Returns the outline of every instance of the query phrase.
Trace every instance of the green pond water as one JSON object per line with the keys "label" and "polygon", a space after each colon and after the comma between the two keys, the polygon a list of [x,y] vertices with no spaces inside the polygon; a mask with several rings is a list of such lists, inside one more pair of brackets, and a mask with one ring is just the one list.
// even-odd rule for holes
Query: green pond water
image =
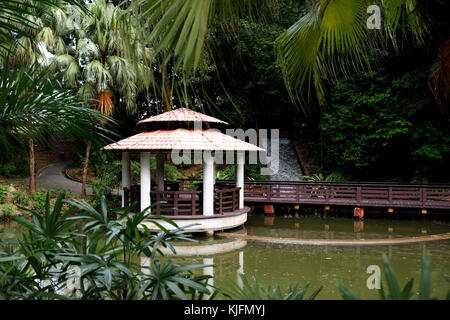
{"label": "green pond water", "polygon": [[[411,277],[415,279],[414,290],[418,291],[423,259],[427,253],[431,254],[432,286],[432,295],[442,299],[446,297],[450,284],[444,277],[450,278],[450,240],[408,244],[373,246],[326,246],[282,245],[249,241],[241,248],[228,252],[205,256],[177,257],[179,263],[201,263],[214,264],[215,268],[203,272],[214,275],[213,284],[226,286],[227,276],[239,283],[238,272],[244,273],[251,280],[254,276],[263,285],[273,285],[277,282],[284,290],[290,284],[298,283],[302,286],[311,279],[310,294],[321,285],[325,286],[316,299],[341,299],[336,282],[340,281],[349,287],[363,299],[378,299],[378,292],[367,288],[367,279],[370,275],[366,271],[369,266],[376,265],[380,267],[383,281],[384,277],[381,255],[386,254],[389,258],[402,288]],[[288,217],[279,216],[249,215],[248,220],[244,227],[233,230],[230,232],[274,237],[320,239],[360,239],[388,238],[429,235],[450,232],[449,222],[434,222],[424,219],[405,220],[365,219],[362,223],[349,218],[326,218],[318,216]],[[221,243],[231,241],[216,237],[212,239],[201,238],[200,245]]]}
{"label": "green pond water", "polygon": [[[309,294],[321,285],[325,286],[316,299],[341,299],[336,282],[340,281],[349,287],[363,299],[378,299],[378,292],[367,288],[366,281],[370,275],[366,271],[370,265],[380,266],[383,281],[382,255],[386,254],[389,258],[402,288],[410,278],[414,278],[414,291],[418,292],[420,277],[420,273],[425,255],[430,253],[432,275],[431,294],[441,299],[445,298],[450,287],[450,283],[445,278],[450,279],[450,240],[435,241],[407,244],[375,246],[328,246],[282,245],[249,241],[245,242],[241,241],[237,248],[208,255],[178,256],[177,262],[183,264],[199,263],[214,264],[214,268],[208,268],[199,272],[213,275],[212,284],[226,286],[227,276],[239,283],[238,273],[243,273],[251,280],[254,276],[263,286],[277,283],[285,290],[289,284],[298,283],[302,286],[311,279]],[[450,232],[450,222],[434,222],[429,219],[392,219],[366,218],[362,223],[342,216],[338,218],[315,216],[285,217],[281,215],[270,217],[258,214],[249,215],[247,223],[242,227],[226,231],[251,235],[293,238],[324,239],[361,239],[388,238],[429,235]],[[197,237],[198,244],[182,242],[172,243],[178,246],[195,246],[232,244],[234,240],[216,237],[212,238]],[[13,224],[4,224],[0,229],[17,230],[17,226]],[[142,264],[149,263],[142,259]]]}

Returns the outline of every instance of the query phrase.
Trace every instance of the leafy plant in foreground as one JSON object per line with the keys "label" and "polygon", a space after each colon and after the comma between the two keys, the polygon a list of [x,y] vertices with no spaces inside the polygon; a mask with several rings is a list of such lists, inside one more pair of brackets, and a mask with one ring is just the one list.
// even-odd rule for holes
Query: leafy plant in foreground
{"label": "leafy plant in foreground", "polygon": [[[176,239],[191,240],[189,234],[167,218],[152,215],[149,208],[145,211],[130,215],[130,208],[108,210],[105,197],[101,197],[101,208],[100,213],[84,200],[65,200],[63,191],[51,210],[50,199],[48,194],[44,213],[29,209],[33,217],[33,222],[19,217],[14,220],[26,227],[26,232],[13,239],[0,239],[0,296],[4,299],[179,299],[196,298],[209,293],[205,280],[210,276],[194,277],[192,271],[205,265],[193,265],[181,266],[171,259],[162,263],[157,256],[162,254],[160,247],[166,247],[175,252],[174,247],[168,242]],[[162,230],[157,233],[151,233],[148,228],[143,227],[143,232],[139,228],[143,222],[151,222]],[[152,261],[148,267],[142,267],[140,259],[144,257]],[[161,220],[175,226],[175,230],[169,230],[163,227]],[[78,228],[83,232],[73,232],[75,220],[82,223]],[[64,202],[70,206],[66,209]]]}
{"label": "leafy plant in foreground", "polygon": [[[410,300],[414,295],[412,291],[414,282],[412,277],[401,290],[396,276],[389,260],[384,254],[383,256],[383,263],[387,285],[389,289],[389,294],[386,296],[382,282],[379,290],[380,300]],[[424,261],[421,274],[421,278],[419,286],[419,294],[418,298],[421,300],[436,300],[436,297],[430,297],[431,276],[430,265],[431,258],[428,253]],[[339,281],[338,288],[343,299],[348,300],[359,300],[360,298],[350,289],[341,283]],[[450,297],[450,289],[447,295],[448,300]]]}
{"label": "leafy plant in foreground", "polygon": [[[226,286],[218,290],[224,295],[224,296],[231,299],[250,300],[303,300],[311,281],[308,281],[304,287],[300,289],[298,283],[293,286],[289,285],[286,293],[282,293],[280,287],[277,283],[271,291],[271,286],[263,287],[255,277],[253,280],[253,286],[248,280],[245,275],[239,274],[242,284],[242,286],[228,276],[227,279]],[[310,295],[309,300],[314,300],[324,286],[320,286]]]}

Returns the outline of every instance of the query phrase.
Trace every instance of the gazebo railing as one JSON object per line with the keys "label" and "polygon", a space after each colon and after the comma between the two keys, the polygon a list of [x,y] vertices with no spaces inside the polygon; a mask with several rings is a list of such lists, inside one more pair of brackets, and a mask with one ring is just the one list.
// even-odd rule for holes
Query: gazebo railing
{"label": "gazebo railing", "polygon": [[151,191],[151,201],[156,204],[155,211],[156,214],[161,215],[179,216],[180,215],[202,215],[202,205],[201,201],[202,193],[201,191],[193,191],[186,190],[182,191]]}
{"label": "gazebo railing", "polygon": [[214,213],[221,215],[228,212],[232,212],[236,211],[239,207],[239,192],[240,188],[238,186],[237,188],[223,189],[216,189],[214,193]]}
{"label": "gazebo railing", "polygon": [[[185,189],[181,186],[181,190],[173,190],[173,187],[169,190],[159,191],[151,191],[151,203],[156,204],[154,208],[155,214],[167,216],[203,216],[202,197],[202,191],[198,190],[191,190]],[[221,215],[233,212],[239,209],[239,192],[240,188],[215,188],[214,195],[214,215]],[[133,205],[132,212],[140,212],[140,185],[135,185],[128,188],[124,188],[124,198],[125,206],[129,206]],[[179,189],[176,186],[174,189]]]}
{"label": "gazebo railing", "polygon": [[133,206],[132,207],[132,211],[135,212],[139,212],[140,210],[140,186],[138,185],[134,185],[129,188],[125,187],[124,189],[123,187],[124,197],[124,203],[125,207]]}

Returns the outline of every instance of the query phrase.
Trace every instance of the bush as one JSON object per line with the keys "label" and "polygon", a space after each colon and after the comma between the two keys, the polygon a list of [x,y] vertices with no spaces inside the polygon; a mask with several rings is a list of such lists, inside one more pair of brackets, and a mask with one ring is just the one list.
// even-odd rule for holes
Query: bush
{"label": "bush", "polygon": [[7,203],[0,206],[0,219],[10,219],[13,215],[14,217],[15,213],[16,209],[14,205],[10,203]]}
{"label": "bush", "polygon": [[327,176],[327,177],[325,180],[325,181],[330,182],[336,182],[347,181],[351,180],[349,177],[341,173],[337,172],[334,172]]}
{"label": "bush", "polygon": [[11,164],[4,164],[6,165],[2,166],[1,171],[2,174],[7,177],[13,177],[16,170],[16,169],[15,165]]}
{"label": "bush", "polygon": [[18,192],[13,192],[12,202],[17,205],[20,206],[28,206],[30,201],[30,196],[22,191],[16,191]]}
{"label": "bush", "polygon": [[0,204],[6,203],[4,202],[7,200],[8,196],[8,188],[4,186],[0,186]]}
{"label": "bush", "polygon": [[119,175],[118,175],[114,172],[103,172],[98,179],[94,180],[91,184],[93,191],[94,195],[100,196],[104,195],[107,197],[109,197],[114,189],[119,187],[120,186]]}
{"label": "bush", "polygon": [[32,195],[31,196],[31,197],[33,205],[32,205],[34,209],[41,212],[45,210],[46,196],[46,194],[42,192],[38,192]]}

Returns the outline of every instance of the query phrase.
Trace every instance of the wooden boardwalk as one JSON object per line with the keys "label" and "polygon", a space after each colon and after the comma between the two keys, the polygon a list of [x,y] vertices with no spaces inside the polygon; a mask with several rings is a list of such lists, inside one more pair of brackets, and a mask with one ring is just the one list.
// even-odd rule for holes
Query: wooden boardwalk
{"label": "wooden boardwalk", "polygon": [[[309,204],[332,205],[363,207],[380,207],[403,208],[434,209],[450,209],[450,185],[413,184],[354,182],[313,182],[263,181],[245,181],[244,186],[244,203],[286,204]],[[231,184],[231,181],[219,180],[215,184]]]}

